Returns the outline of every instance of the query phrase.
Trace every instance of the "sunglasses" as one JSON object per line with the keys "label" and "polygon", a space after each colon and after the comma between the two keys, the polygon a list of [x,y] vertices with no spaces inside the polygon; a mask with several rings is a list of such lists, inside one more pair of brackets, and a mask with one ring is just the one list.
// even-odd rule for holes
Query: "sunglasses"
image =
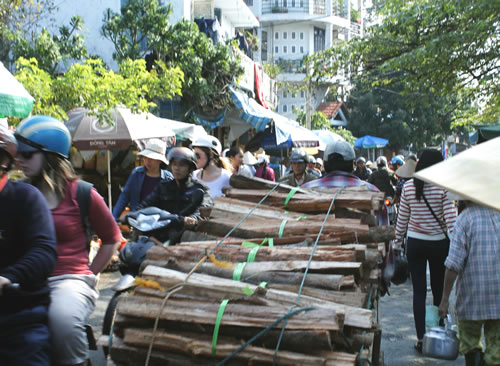
{"label": "sunglasses", "polygon": [[18,152],[18,154],[17,155],[22,157],[22,158],[26,160],[30,160],[33,156],[35,154],[39,152],[40,151],[29,151],[25,152]]}

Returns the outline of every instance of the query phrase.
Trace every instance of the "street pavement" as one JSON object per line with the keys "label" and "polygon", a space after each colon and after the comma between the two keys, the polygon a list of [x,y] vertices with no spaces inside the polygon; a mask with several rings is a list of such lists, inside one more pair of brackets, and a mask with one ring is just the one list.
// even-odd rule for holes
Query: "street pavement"
{"label": "street pavement", "polygon": [[[426,365],[433,366],[464,366],[464,356],[459,356],[456,361],[441,360],[424,357],[416,352],[413,347],[417,340],[413,317],[412,304],[413,293],[410,279],[406,283],[398,286],[391,285],[390,292],[390,296],[387,295],[380,299],[380,319],[382,331],[382,341],[381,348],[384,353],[384,357],[385,365],[392,366]],[[432,304],[432,293],[428,287],[426,302],[428,304]],[[429,285],[429,277],[427,282]]]}
{"label": "street pavement", "polygon": [[[411,281],[408,280],[405,284],[397,286],[392,285],[390,289],[390,296],[385,296],[380,299],[380,319],[382,330],[382,343],[381,347],[384,354],[385,365],[390,366],[428,365],[433,366],[460,366],[464,365],[463,355],[454,361],[439,360],[424,357],[416,352],[413,347],[417,339],[415,332],[412,308],[412,294]],[[90,322],[93,327],[96,340],[101,334],[101,325],[108,301],[113,294],[111,287],[120,277],[119,271],[111,273],[102,273],[99,282],[100,296]],[[101,348],[97,351],[91,352],[92,366],[106,366],[106,361]],[[431,303],[432,295],[428,289],[427,304]]]}

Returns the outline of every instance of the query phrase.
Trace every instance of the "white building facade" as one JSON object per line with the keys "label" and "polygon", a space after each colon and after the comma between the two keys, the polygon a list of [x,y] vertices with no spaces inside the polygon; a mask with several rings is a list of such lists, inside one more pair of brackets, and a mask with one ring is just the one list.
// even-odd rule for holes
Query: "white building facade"
{"label": "white building facade", "polygon": [[[305,70],[302,62],[306,56],[330,48],[336,41],[362,36],[362,26],[363,12],[361,0],[355,0],[360,21],[351,21],[351,7],[350,0],[244,0],[260,21],[260,26],[257,30],[257,36],[260,41],[260,46],[258,51],[254,53],[254,59],[262,63],[271,63],[280,65],[283,72],[277,77],[285,86],[278,90],[278,101],[277,112],[291,118],[297,117],[293,112],[294,107],[305,110],[307,97],[305,89],[299,87],[304,85]],[[310,105],[312,112],[320,104],[332,83],[326,83],[321,87],[312,91]],[[347,86],[348,80],[342,73],[335,78],[335,86]]]}

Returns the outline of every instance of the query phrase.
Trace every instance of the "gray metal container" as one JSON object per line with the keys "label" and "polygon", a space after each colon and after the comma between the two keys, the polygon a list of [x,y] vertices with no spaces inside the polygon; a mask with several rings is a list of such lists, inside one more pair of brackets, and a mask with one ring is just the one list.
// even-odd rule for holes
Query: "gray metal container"
{"label": "gray metal container", "polygon": [[435,327],[425,334],[423,340],[423,353],[425,356],[442,359],[451,360],[455,360],[458,356],[458,351],[459,343],[456,332],[451,329],[451,318],[448,314],[446,328]]}

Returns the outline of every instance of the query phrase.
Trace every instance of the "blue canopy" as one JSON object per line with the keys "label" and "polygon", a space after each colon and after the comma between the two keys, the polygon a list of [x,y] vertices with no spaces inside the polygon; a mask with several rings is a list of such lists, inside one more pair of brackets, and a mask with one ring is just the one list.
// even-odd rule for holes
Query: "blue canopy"
{"label": "blue canopy", "polygon": [[357,148],[371,149],[372,148],[380,148],[385,147],[388,143],[389,142],[387,139],[366,135],[355,140],[354,147]]}

